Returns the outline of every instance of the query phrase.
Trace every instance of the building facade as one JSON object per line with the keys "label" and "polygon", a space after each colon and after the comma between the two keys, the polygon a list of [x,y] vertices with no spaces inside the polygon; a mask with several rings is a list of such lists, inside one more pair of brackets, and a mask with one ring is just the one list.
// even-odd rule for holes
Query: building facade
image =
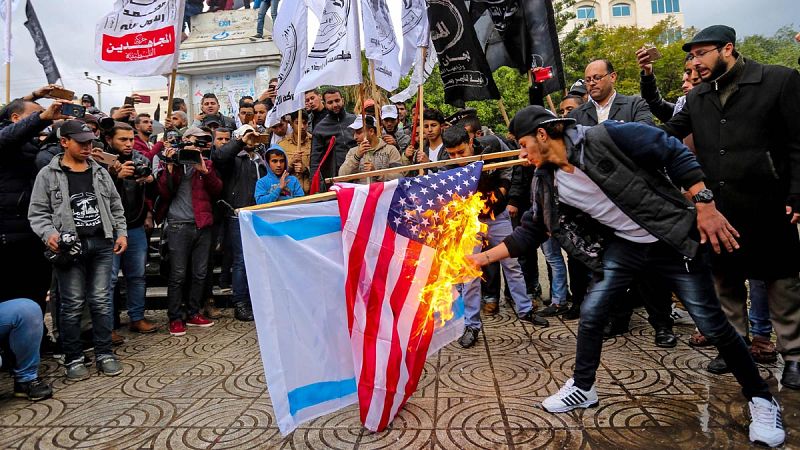
{"label": "building facade", "polygon": [[673,16],[680,27],[684,27],[684,18],[680,6],[680,0],[578,0],[574,7],[575,18],[568,23],[567,30],[571,30],[579,23],[589,22],[593,20],[598,24],[612,27],[623,26],[636,26],[642,28],[650,28],[669,16]]}

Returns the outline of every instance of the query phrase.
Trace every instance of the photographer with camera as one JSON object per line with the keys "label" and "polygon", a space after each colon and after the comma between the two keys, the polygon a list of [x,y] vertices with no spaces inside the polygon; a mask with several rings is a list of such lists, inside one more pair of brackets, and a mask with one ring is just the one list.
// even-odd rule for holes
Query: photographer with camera
{"label": "photographer with camera", "polygon": [[[164,230],[169,249],[170,269],[168,285],[168,314],[170,335],[181,336],[187,332],[185,326],[211,327],[214,323],[201,314],[200,309],[208,268],[210,248],[212,242],[211,229],[213,222],[213,203],[219,196],[222,190],[222,181],[218,177],[211,161],[204,159],[201,152],[210,148],[211,134],[195,126],[185,132],[181,143],[166,149],[159,163],[160,167],[157,178],[159,205],[156,211],[156,221],[160,223],[167,220]],[[182,304],[187,268],[190,260],[192,264],[192,275],[188,305],[185,312],[188,319],[185,324]]]}
{"label": "photographer with camera", "polygon": [[91,312],[97,370],[110,377],[122,373],[122,366],[113,354],[111,336],[113,324],[113,308],[110,292],[111,273],[113,254],[120,255],[127,249],[127,230],[123,206],[110,174],[91,158],[93,134],[84,122],[76,120],[66,120],[57,132],[64,152],[38,173],[33,189],[28,216],[32,229],[48,247],[48,256],[53,263],[60,295],[59,325],[65,358],[67,379],[80,380],[90,377],[85,365],[80,336],[80,319],[87,302]]}
{"label": "photographer with camera", "polygon": [[122,255],[115,255],[113,259],[111,278],[111,291],[112,295],[116,285],[120,267],[124,272],[127,290],[127,308],[129,319],[129,330],[141,333],[155,332],[158,327],[144,318],[146,288],[145,270],[148,248],[147,233],[153,229],[154,223],[152,209],[152,202],[154,186],[150,160],[134,148],[134,130],[130,125],[117,121],[112,128],[106,132],[105,139],[109,153],[118,155],[117,161],[109,167],[109,172],[114,180],[115,187],[120,196],[124,210],[128,233],[128,250]]}
{"label": "photographer with camera", "polygon": [[[260,178],[266,176],[269,170],[263,143],[267,136],[258,134],[251,125],[244,125],[233,133],[235,137],[214,154],[214,161],[224,180],[224,199],[233,209],[255,205],[254,193],[256,184]],[[232,253],[232,284],[236,318],[241,321],[253,321],[253,316],[248,287],[238,218],[232,209],[227,214],[227,237]]]}

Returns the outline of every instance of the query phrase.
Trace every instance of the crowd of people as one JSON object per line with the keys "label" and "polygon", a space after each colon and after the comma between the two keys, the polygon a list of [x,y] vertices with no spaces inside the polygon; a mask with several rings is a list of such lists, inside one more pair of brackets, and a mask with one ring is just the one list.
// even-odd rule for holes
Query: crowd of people
{"label": "crowd of people", "polygon": [[[682,96],[671,104],[658,92],[650,53],[641,48],[635,55],[641,68],[641,96],[625,96],[616,91],[617,74],[609,59],[592,60],[553,113],[542,107],[541,86],[531,85],[531,106],[518,111],[503,137],[480,122],[475,109],[464,109],[448,117],[431,107],[422,110],[422,144],[414,134],[416,117],[404,103],[382,105],[369,98],[349,112],[342,92],[333,87],[305,92],[305,109],[280,118],[272,127],[265,122],[275,96],[276,79],[259,98],[242,97],[236,117],[223,116],[215,93],[204,94],[196,117],[188,117],[185,101],[176,98],[162,137],[153,135],[153,119],[128,103],[105,114],[96,109],[90,95],[82,99],[91,112],[81,119],[63,117],[58,99],[44,109],[35,101],[48,95],[51,85],[10,103],[2,110],[0,180],[0,247],[10,266],[0,274],[0,334],[13,361],[15,395],[36,401],[51,396],[51,388],[37,377],[40,349],[54,344],[70,381],[88,378],[86,346],[92,346],[97,371],[112,377],[124,371],[112,348],[116,340],[114,292],[123,273],[129,329],[150,334],[160,327],[145,317],[145,272],[150,234],[160,226],[162,263],[168,267],[168,333],[181,337],[189,327],[212,327],[219,311],[210,301],[213,254],[226,248],[220,283],[230,280],[236,320],[253,321],[236,209],[303,196],[328,187],[330,178],[399,167],[398,171],[350,181],[362,183],[385,181],[419,173],[401,170],[405,166],[517,149],[530,165],[483,172],[477,187],[487,206],[478,218],[487,225],[483,244],[469,260],[484,267],[484,277],[457,287],[465,302],[465,329],[457,344],[468,349],[479,340],[482,316],[496,314],[504,290],[518,318],[540,328],[549,326],[548,318],[580,319],[574,377],[542,404],[551,413],[598,405],[595,376],[604,339],[628,333],[633,309],[644,305],[658,347],[673,348],[678,342],[672,328],[677,298],[698,327],[688,344],[717,347],[720,355],[707,366],[711,373],[733,372],[750,404],[750,440],[778,446],[784,439],[780,408],[755,365],[784,359],[781,385],[800,390],[800,247],[797,224],[800,217],[800,129],[792,124],[800,114],[800,74],[794,69],[760,64],[737,53],[733,28],[712,25],[687,42]],[[537,260],[538,247],[546,259],[551,294],[543,297]],[[54,329],[45,330],[43,316],[49,304]]]}

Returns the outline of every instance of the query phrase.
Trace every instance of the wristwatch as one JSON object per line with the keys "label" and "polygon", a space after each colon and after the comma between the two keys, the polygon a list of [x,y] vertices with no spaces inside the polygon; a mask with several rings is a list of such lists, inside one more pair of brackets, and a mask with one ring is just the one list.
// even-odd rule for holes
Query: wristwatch
{"label": "wristwatch", "polygon": [[714,199],[713,192],[709,189],[705,188],[705,189],[700,190],[697,194],[692,197],[693,203],[711,203]]}

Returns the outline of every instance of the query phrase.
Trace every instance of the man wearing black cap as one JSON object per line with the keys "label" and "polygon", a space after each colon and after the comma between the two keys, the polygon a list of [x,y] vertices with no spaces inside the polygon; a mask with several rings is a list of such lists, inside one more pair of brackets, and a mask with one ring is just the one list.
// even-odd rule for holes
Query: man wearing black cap
{"label": "man wearing black cap", "polygon": [[97,114],[102,112],[96,107],[95,100],[91,95],[87,94],[83,94],[81,98],[81,102],[82,106],[86,107],[86,112],[92,114]]}
{"label": "man wearing black cap", "polygon": [[[738,233],[716,209],[713,199],[705,197],[704,175],[693,154],[681,143],[655,128],[641,124],[610,122],[590,128],[574,125],[574,120],[558,118],[540,106],[530,106],[518,112],[509,127],[521,146],[520,155],[537,167],[532,189],[536,194],[535,209],[525,213],[521,225],[498,247],[468,257],[475,265],[483,265],[511,256],[517,256],[554,236],[567,252],[593,269],[594,279],[581,308],[574,374],[557,393],[543,400],[544,410],[557,413],[596,406],[599,402],[595,385],[595,377],[602,349],[602,331],[611,303],[627,289],[633,279],[646,272],[653,273],[678,294],[700,330],[719,350],[732,369],[748,400],[751,414],[750,440],[774,446],[782,444],[785,438],[779,406],[759,372],[742,338],[731,325],[722,311],[715,292],[706,243],[710,241],[715,252],[735,250]],[[683,186],[693,197],[693,205],[674,185]],[[665,168],[669,180],[661,173]]]}
{"label": "man wearing black cap", "polygon": [[[728,318],[740,334],[747,336],[747,320],[745,279],[766,280],[770,315],[777,337],[778,350],[785,361],[782,385],[800,390],[800,241],[796,224],[800,221],[800,128],[797,121],[800,116],[800,74],[795,70],[781,66],[763,65],[740,56],[735,48],[735,30],[723,25],[713,25],[701,31],[682,48],[688,52],[695,69],[703,81],[688,94],[683,109],[662,127],[667,132],[682,139],[692,133],[698,160],[707,176],[709,190],[705,195],[716,200],[721,210],[741,234],[741,248],[732,254],[724,254],[713,258],[713,268],[721,303]],[[719,357],[712,368],[718,373],[730,369]]]}
{"label": "man wearing black cap", "polygon": [[66,375],[69,380],[80,380],[90,377],[85,365],[80,336],[80,322],[84,307],[88,305],[91,312],[97,370],[109,376],[119,375],[123,369],[112,350],[113,307],[110,292],[111,272],[113,255],[121,255],[127,249],[127,227],[122,203],[109,173],[90,157],[95,134],[82,122],[77,120],[66,120],[57,133],[65,153],[56,157],[38,173],[34,184],[28,216],[32,229],[47,246],[49,250],[59,256],[53,263],[60,297],[59,308],[59,328],[65,356]]}

